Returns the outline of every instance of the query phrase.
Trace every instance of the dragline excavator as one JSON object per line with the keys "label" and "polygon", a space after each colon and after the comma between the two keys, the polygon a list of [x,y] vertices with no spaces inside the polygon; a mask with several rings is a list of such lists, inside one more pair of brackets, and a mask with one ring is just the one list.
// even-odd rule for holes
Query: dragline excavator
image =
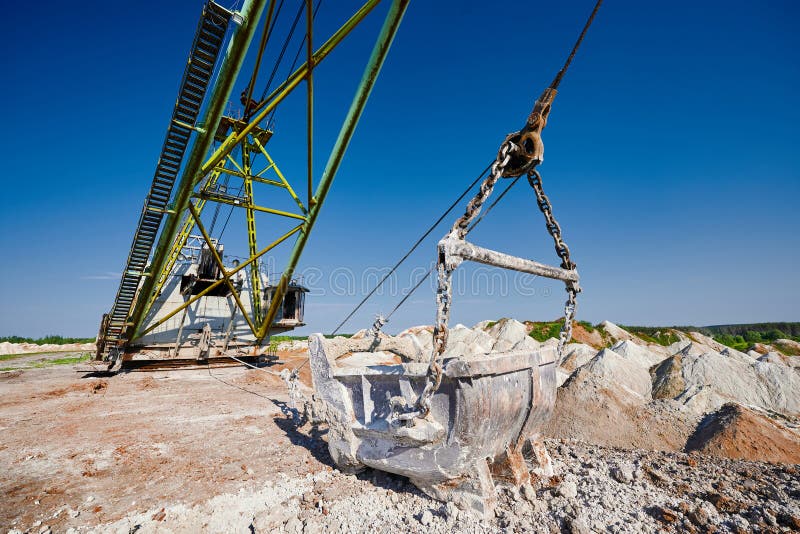
{"label": "dragline excavator", "polygon": [[[113,306],[102,318],[95,361],[113,372],[136,357],[193,359],[263,357],[271,335],[304,325],[306,287],[294,273],[410,0],[392,0],[350,106],[322,172],[313,169],[314,71],[382,1],[368,0],[320,45],[315,39],[314,24],[321,1],[297,0],[292,23],[261,95],[256,91],[268,44],[275,41],[282,9],[291,3],[273,0],[245,0],[237,11],[209,0],[203,7],[149,192],[143,207]],[[555,364],[571,336],[580,279],[537,168],[544,158],[542,135],[558,88],[601,4],[598,0],[563,67],[536,101],[522,128],[505,137],[475,195],[436,248],[436,319],[427,349],[412,337],[388,337],[380,331],[386,318],[379,318],[367,335],[359,339],[308,337],[313,394],[304,397],[316,418],[329,423],[329,451],[338,468],[351,471],[371,467],[406,476],[427,494],[488,514],[493,508],[496,483],[527,484],[532,470],[550,473],[549,455],[537,435],[551,414],[556,391]],[[467,355],[447,350],[454,270],[466,260],[563,281],[566,291],[565,318],[558,346]],[[495,204],[485,205],[501,179],[509,182],[494,204],[523,176],[529,185],[561,262],[556,267],[479,246],[465,238]],[[305,93],[307,157],[301,179],[283,174],[271,147],[274,113],[281,102],[295,92]],[[247,249],[232,255],[221,239],[234,215],[233,225],[241,227]],[[286,265],[277,275],[269,272],[266,261],[282,246],[286,251]],[[249,49],[256,55],[252,74],[244,77],[241,72]],[[295,55],[287,78],[275,81],[279,65]],[[285,376],[292,393],[301,390],[296,371]],[[285,52],[300,39],[296,54]],[[229,105],[234,93],[241,108]]]}

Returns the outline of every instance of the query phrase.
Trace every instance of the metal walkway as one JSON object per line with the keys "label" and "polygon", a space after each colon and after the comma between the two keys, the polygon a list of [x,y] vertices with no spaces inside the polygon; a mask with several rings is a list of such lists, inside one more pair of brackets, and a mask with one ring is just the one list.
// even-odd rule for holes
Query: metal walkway
{"label": "metal walkway", "polygon": [[203,103],[230,20],[231,13],[210,0],[204,7],[181,83],[180,89],[155,173],[136,231],[113,307],[104,323],[102,339],[98,340],[104,351],[121,339],[125,333],[129,316],[136,300],[136,295],[164,215],[171,197],[174,183],[178,175],[184,155]]}

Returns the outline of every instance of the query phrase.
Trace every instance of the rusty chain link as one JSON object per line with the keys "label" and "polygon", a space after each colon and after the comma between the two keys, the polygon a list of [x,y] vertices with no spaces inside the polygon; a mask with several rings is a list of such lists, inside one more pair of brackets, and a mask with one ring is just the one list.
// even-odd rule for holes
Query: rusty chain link
{"label": "rusty chain link", "polygon": [[[460,261],[452,264],[440,243],[437,263],[438,287],[436,298],[437,304],[437,315],[433,335],[433,348],[425,387],[417,402],[417,411],[402,415],[401,419],[407,420],[413,417],[425,417],[430,411],[430,400],[441,384],[443,370],[440,359],[446,349],[449,332],[448,324],[452,299],[452,273]],[[488,176],[481,185],[478,193],[469,203],[464,214],[454,224],[449,234],[461,240],[466,236],[471,222],[478,216],[483,205],[490,195],[496,182],[502,177],[511,157],[518,148],[511,142],[507,140],[502,146]],[[560,226],[552,212],[552,205],[544,191],[540,174],[533,168],[528,171],[528,180],[536,196],[538,207],[545,217],[546,229],[553,239],[557,255],[562,260],[561,267],[573,271],[577,266],[571,259],[569,248],[562,238]],[[560,361],[565,346],[571,340],[574,318],[577,304],[576,299],[580,289],[577,283],[567,281],[566,286],[568,298],[565,304],[565,319],[559,335],[557,353]]]}
{"label": "rusty chain link", "polygon": [[[541,138],[541,133],[547,122],[558,87],[596,15],[603,0],[597,0],[593,10],[565,63],[554,79],[537,100],[531,113],[522,129],[508,135],[499,150],[490,174],[481,185],[478,193],[468,205],[465,213],[454,225],[450,232],[439,244],[437,266],[438,279],[436,323],[433,334],[433,347],[425,387],[416,404],[416,410],[396,415],[399,420],[409,421],[416,417],[425,417],[430,411],[430,402],[433,395],[440,386],[443,370],[439,360],[446,348],[448,335],[448,322],[452,297],[452,273],[462,260],[448,257],[444,243],[448,238],[463,240],[470,228],[470,224],[480,212],[482,206],[489,196],[498,179],[502,177],[517,177],[527,174],[529,183],[536,194],[538,206],[546,219],[546,227],[555,244],[556,252],[562,261],[561,268],[573,271],[577,265],[571,260],[569,248],[563,241],[560,226],[553,215],[551,203],[543,190],[541,177],[535,169],[543,160],[544,148]],[[557,353],[560,361],[565,345],[571,340],[577,295],[581,290],[577,282],[566,282],[568,298],[565,304],[565,319],[559,337]]]}
{"label": "rusty chain link", "polygon": [[[440,246],[437,263],[438,287],[436,298],[437,304],[437,315],[433,335],[433,347],[425,389],[418,400],[417,405],[419,415],[423,417],[430,412],[430,400],[440,385],[443,371],[439,359],[445,350],[448,336],[448,323],[452,298],[452,275],[455,265],[448,265],[445,251]],[[464,214],[455,222],[449,234],[455,236],[459,239],[463,239],[467,233],[471,222],[478,216],[483,205],[491,194],[496,183],[502,176],[516,147],[508,141],[503,143],[492,166],[489,176],[483,181],[477,194],[468,204]]]}
{"label": "rusty chain link", "polygon": [[[546,227],[554,242],[556,253],[562,259],[561,267],[573,271],[577,265],[571,260],[569,247],[564,243],[561,233],[561,228],[552,213],[552,206],[548,197],[544,192],[541,176],[536,169],[531,169],[528,173],[528,181],[535,193],[538,206],[546,221]],[[565,345],[571,340],[574,317],[576,309],[576,298],[581,289],[575,282],[566,282],[566,288],[568,298],[565,304],[565,320],[559,335],[559,342],[557,350],[557,354],[560,362]]]}

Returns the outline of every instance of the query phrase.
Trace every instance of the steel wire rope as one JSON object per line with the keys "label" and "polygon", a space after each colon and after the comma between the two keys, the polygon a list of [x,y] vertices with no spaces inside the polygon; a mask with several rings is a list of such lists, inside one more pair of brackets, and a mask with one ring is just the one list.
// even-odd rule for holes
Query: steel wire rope
{"label": "steel wire rope", "polygon": [[259,47],[258,52],[250,82],[242,95],[246,95],[244,99],[245,112],[244,117],[245,121],[249,121],[251,114],[251,108],[250,104],[257,79],[258,72],[260,68],[262,57],[268,43],[271,37],[285,0],[281,0],[279,5],[273,16],[274,2],[270,7],[269,13],[266,18],[272,18],[271,24],[267,25],[267,21],[265,21],[265,25]]}
{"label": "steel wire rope", "polygon": [[[518,181],[520,177],[518,176],[512,180],[509,184],[486,209],[474,222],[467,230],[467,233],[471,232],[477,225],[500,201],[506,194]],[[389,313],[385,318],[387,321],[406,301],[422,284],[431,274],[435,267],[431,267],[428,271],[417,283]]]}
{"label": "steel wire rope", "polygon": [[484,176],[491,166],[491,163],[480,173],[461,194],[419,239],[415,243],[397,263],[392,268],[345,318],[340,323],[333,331],[331,335],[335,335],[339,330],[383,284],[429,235],[460,202],[469,192]]}
{"label": "steel wire rope", "polygon": [[[289,32],[284,41],[280,52],[263,91],[260,100],[263,101],[276,75],[283,58],[302,14],[303,13],[306,0],[301,0],[300,5]],[[302,44],[305,40],[300,44],[300,50],[302,50]]]}
{"label": "steel wire rope", "polygon": [[[306,40],[308,36],[304,35],[303,39],[301,41],[297,51],[295,57],[289,70],[290,75],[294,72],[296,65],[298,61],[304,45]],[[274,119],[278,106],[277,104],[272,111],[267,122],[268,126],[269,125],[273,124]],[[317,6],[315,7],[314,14],[312,18],[312,21],[316,20],[316,17],[321,5],[322,0],[318,0]],[[267,86],[262,94],[262,101],[266,94],[268,88]],[[301,3],[301,9],[305,3]],[[286,81],[289,77],[287,76]]]}
{"label": "steel wire rope", "polygon": [[[218,202],[215,207],[214,213],[212,219],[209,229],[209,235],[213,235],[214,230],[222,204]],[[227,188],[229,184],[230,175],[225,174],[225,176],[223,179],[223,187],[225,188],[225,192],[227,192]],[[213,147],[214,150],[216,150],[218,144],[215,140]],[[219,189],[218,185],[217,187],[218,191]]]}
{"label": "steel wire rope", "polygon": [[[467,228],[467,234],[473,230],[483,219],[502,199],[519,180],[520,176],[513,179],[509,184],[471,225]],[[422,276],[416,284],[401,300],[389,313],[385,318],[387,321],[428,278],[432,273],[435,267],[431,267],[426,274]],[[306,359],[302,364],[293,370],[294,374],[308,363],[309,359]],[[486,173],[485,169],[481,176]]]}

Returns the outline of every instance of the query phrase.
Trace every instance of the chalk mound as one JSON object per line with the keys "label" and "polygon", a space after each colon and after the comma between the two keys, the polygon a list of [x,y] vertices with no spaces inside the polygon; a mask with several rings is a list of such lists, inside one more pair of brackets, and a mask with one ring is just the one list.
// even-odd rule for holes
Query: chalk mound
{"label": "chalk mound", "polygon": [[616,353],[620,355],[628,361],[642,368],[648,369],[653,365],[658,363],[665,359],[663,355],[656,353],[629,340],[623,340],[612,345],[611,349]]}
{"label": "chalk mound", "polygon": [[776,412],[788,416],[800,415],[800,374],[784,364],[771,363],[767,361],[755,361],[748,363],[714,352],[709,352],[697,355],[688,350],[680,352],[653,368],[652,373],[654,398],[672,398],[690,405],[698,414],[714,410],[728,402],[734,402]]}

